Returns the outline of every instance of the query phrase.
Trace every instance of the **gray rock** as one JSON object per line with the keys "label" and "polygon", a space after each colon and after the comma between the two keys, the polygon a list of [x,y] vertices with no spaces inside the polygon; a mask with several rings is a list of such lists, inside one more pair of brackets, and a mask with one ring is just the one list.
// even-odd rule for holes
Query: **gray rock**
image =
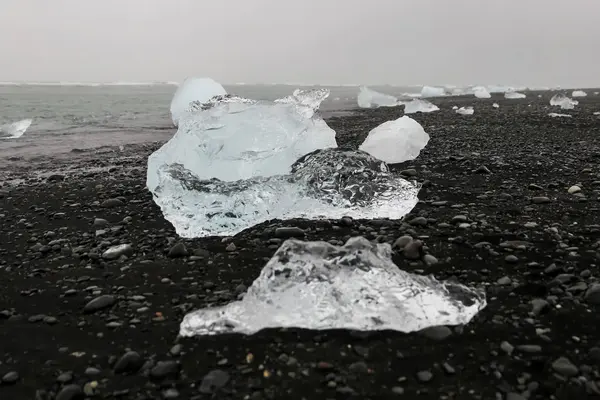
{"label": "gray rock", "polygon": [[208,374],[204,376],[199,389],[200,393],[207,394],[214,393],[225,386],[229,381],[230,377],[228,373],[222,370],[211,370]]}
{"label": "gray rock", "polygon": [[139,371],[143,364],[143,360],[141,356],[137,352],[133,351],[129,351],[122,356],[116,363],[114,367],[114,373],[134,373]]}
{"label": "gray rock", "polygon": [[187,249],[184,243],[183,242],[179,242],[177,243],[171,247],[168,253],[168,257],[172,258],[185,257],[189,254]]}
{"label": "gray rock", "polygon": [[537,204],[541,204],[550,203],[551,201],[548,197],[542,196],[536,196],[531,199],[532,203]]}
{"label": "gray rock", "polygon": [[451,329],[446,326],[436,326],[432,327],[426,328],[419,332],[424,336],[434,340],[439,340],[437,341],[443,340],[452,334]]}
{"label": "gray rock", "polygon": [[84,307],[84,313],[88,314],[92,313],[112,307],[116,302],[116,298],[111,295],[102,295],[95,298],[87,303]]}
{"label": "gray rock", "polygon": [[1,381],[5,384],[13,384],[17,382],[19,378],[19,376],[18,372],[14,371],[9,371],[9,372],[3,375]]}
{"label": "gray rock", "polygon": [[434,256],[430,254],[425,254],[423,257],[423,261],[426,265],[431,266],[438,264],[438,259]]}
{"label": "gray rock", "polygon": [[404,235],[406,236],[402,236],[395,240],[392,247],[395,249],[400,249],[400,250],[404,249],[405,246],[413,240],[411,236],[410,236]]}
{"label": "gray rock", "polygon": [[71,384],[63,387],[56,397],[56,400],[82,400],[85,398],[85,394],[79,385],[75,384]]}
{"label": "gray rock", "polygon": [[403,255],[408,259],[413,260],[417,260],[421,258],[421,255],[423,244],[420,240],[413,240],[407,244],[403,249]]}
{"label": "gray rock", "polygon": [[113,208],[121,206],[125,205],[124,204],[121,200],[114,198],[110,199],[108,199],[104,201],[101,203],[101,207],[108,208]]}
{"label": "gray rock", "polygon": [[109,260],[113,260],[117,259],[122,256],[130,256],[133,252],[133,247],[129,244],[122,244],[120,245],[113,246],[108,249],[102,254],[102,258]]}
{"label": "gray rock", "polygon": [[417,378],[419,381],[424,383],[427,382],[431,381],[433,379],[433,375],[432,372],[426,370],[424,371],[419,371],[417,374]]}
{"label": "gray rock", "polygon": [[275,229],[275,237],[284,239],[287,238],[293,238],[304,237],[305,235],[305,231],[298,227],[279,227]]}
{"label": "gray rock", "polygon": [[595,283],[595,284],[590,285],[586,292],[585,293],[584,297],[585,301],[591,304],[597,305],[600,304],[600,284]]}
{"label": "gray rock", "polygon": [[169,360],[171,361],[159,361],[150,371],[150,377],[157,380],[161,380],[170,377],[176,377],[179,373],[180,369],[180,365],[175,361]]}
{"label": "gray rock", "polygon": [[552,363],[552,369],[557,372],[557,373],[566,377],[572,377],[577,375],[579,371],[577,367],[570,360],[565,357],[561,357],[557,359]]}

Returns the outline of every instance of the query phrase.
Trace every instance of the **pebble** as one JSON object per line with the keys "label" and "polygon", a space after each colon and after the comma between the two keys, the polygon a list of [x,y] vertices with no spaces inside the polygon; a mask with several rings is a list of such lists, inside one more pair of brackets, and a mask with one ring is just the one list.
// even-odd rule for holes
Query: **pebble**
{"label": "pebble", "polygon": [[60,391],[56,397],[56,400],[82,400],[85,398],[85,394],[79,385],[75,384],[70,384],[63,387]]}
{"label": "pebble", "polygon": [[290,238],[301,238],[305,236],[305,231],[298,227],[279,227],[275,229],[275,237],[283,239]]}
{"label": "pebble", "polygon": [[102,295],[95,298],[87,303],[84,307],[84,313],[88,314],[103,310],[112,307],[116,302],[116,298],[111,295]]}
{"label": "pebble", "polygon": [[108,249],[102,254],[102,258],[109,260],[113,260],[117,259],[122,256],[129,256],[133,254],[133,247],[129,244],[122,244],[120,245],[113,246]]}
{"label": "pebble", "polygon": [[168,253],[168,257],[173,258],[185,257],[189,254],[187,249],[184,243],[183,242],[179,242],[177,243],[171,247]]}
{"label": "pebble", "polygon": [[17,382],[19,378],[19,376],[18,372],[14,371],[10,371],[5,374],[2,377],[1,381],[5,384],[13,384]]}
{"label": "pebble", "polygon": [[552,369],[561,375],[568,377],[572,377],[578,374],[579,370],[570,360],[565,357],[561,357],[557,359],[552,363]]}
{"label": "pebble", "polygon": [[140,355],[134,351],[128,351],[117,361],[114,367],[114,373],[134,373],[140,370],[144,362]]}
{"label": "pebble", "polygon": [[214,370],[211,371],[203,377],[201,384],[199,388],[200,393],[206,394],[210,394],[214,393],[225,386],[229,382],[230,378],[229,374],[222,370]]}

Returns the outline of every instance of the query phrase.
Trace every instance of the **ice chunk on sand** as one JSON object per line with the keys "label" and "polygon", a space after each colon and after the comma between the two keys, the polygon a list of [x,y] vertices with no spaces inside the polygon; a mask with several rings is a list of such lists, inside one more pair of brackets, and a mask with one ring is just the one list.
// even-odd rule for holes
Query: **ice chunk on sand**
{"label": "ice chunk on sand", "polygon": [[194,101],[205,102],[213,98],[211,97],[228,94],[222,85],[210,78],[195,78],[191,77],[185,79],[179,86],[173,97],[170,108],[173,124],[177,126],[182,115],[188,110],[190,103]]}
{"label": "ice chunk on sand", "polygon": [[597,111],[592,114],[594,115],[600,115],[600,111]]}
{"label": "ice chunk on sand", "polygon": [[360,145],[359,149],[368,153],[375,157],[388,163],[399,163],[416,158],[429,141],[429,136],[418,122],[407,116],[403,116],[395,120],[385,122],[370,131],[364,142]]}
{"label": "ice chunk on sand", "polygon": [[491,98],[491,94],[488,91],[486,87],[482,86],[477,86],[473,88],[473,93],[475,97],[483,99]]}
{"label": "ice chunk on sand", "polygon": [[562,110],[563,109],[569,110],[570,109],[574,109],[576,104],[577,105],[578,105],[578,101],[570,98],[563,94],[555,94],[550,100],[550,105],[555,106],[560,106]]}
{"label": "ice chunk on sand", "polygon": [[459,114],[462,115],[473,115],[474,113],[474,108],[471,106],[467,106],[469,107],[461,107],[455,111]]}
{"label": "ice chunk on sand", "polygon": [[552,117],[567,118],[571,118],[572,116],[573,115],[559,113],[555,113],[553,112],[554,113],[549,113],[548,116]]}
{"label": "ice chunk on sand", "polygon": [[430,97],[441,97],[446,95],[446,93],[445,88],[441,87],[425,86],[424,85],[421,91],[421,95],[423,98]]}
{"label": "ice chunk on sand", "polygon": [[406,114],[419,113],[417,112],[427,113],[439,110],[439,107],[430,102],[426,100],[420,99],[414,99],[404,103],[405,108],[404,109],[404,113]]}
{"label": "ice chunk on sand", "polygon": [[13,123],[2,125],[0,127],[0,139],[5,139],[18,138],[22,136],[30,126],[32,123],[32,119],[24,119]]}
{"label": "ice chunk on sand", "polygon": [[458,283],[439,281],[432,276],[412,274],[398,268],[391,259],[392,253],[390,244],[373,244],[363,237],[353,237],[343,246],[335,246],[325,242],[305,242],[294,239],[286,240],[268,262],[242,299],[221,307],[206,308],[187,313],[180,326],[180,336],[213,335],[230,333],[253,334],[265,328],[300,328],[317,330],[348,329],[363,331],[390,330],[411,332],[434,326],[467,324],[486,305],[485,292],[480,289],[465,286]]}
{"label": "ice chunk on sand", "polygon": [[192,103],[189,113],[181,119],[178,131],[168,142],[150,156],[148,163],[147,185],[152,191],[158,183],[159,168],[164,165],[180,164],[200,179],[217,179],[227,181],[233,181],[260,176],[268,176],[288,173],[292,164],[300,157],[316,149],[336,147],[335,133],[319,115],[312,115],[321,102],[326,97],[320,90],[308,101],[309,94],[304,94],[295,102],[285,102],[257,101],[229,95],[214,98],[206,103]]}
{"label": "ice chunk on sand", "polygon": [[180,164],[167,164],[160,166],[156,187],[152,190],[155,202],[159,205],[166,219],[173,224],[178,235],[188,238],[221,235],[235,235],[243,230],[268,220],[300,218],[317,219],[322,218],[337,219],[347,216],[354,218],[383,218],[400,219],[414,208],[418,201],[419,186],[391,173],[386,163],[362,151],[329,148],[312,152],[301,158],[291,166],[291,174],[227,182],[211,179],[200,179]]}
{"label": "ice chunk on sand", "polygon": [[498,103],[493,103],[492,107],[493,106],[495,108],[499,108],[500,107]]}
{"label": "ice chunk on sand", "polygon": [[505,91],[504,97],[507,99],[521,99],[526,98],[526,96],[525,94],[513,91],[507,91],[506,93]]}
{"label": "ice chunk on sand", "polygon": [[576,90],[572,92],[572,97],[586,97],[587,95],[588,94],[584,91],[580,90]]}
{"label": "ice chunk on sand", "polygon": [[369,88],[364,86],[363,85],[360,89],[357,99],[358,105],[361,108],[371,108],[386,107],[397,106],[399,103],[397,98],[393,96],[386,94],[380,93]]}

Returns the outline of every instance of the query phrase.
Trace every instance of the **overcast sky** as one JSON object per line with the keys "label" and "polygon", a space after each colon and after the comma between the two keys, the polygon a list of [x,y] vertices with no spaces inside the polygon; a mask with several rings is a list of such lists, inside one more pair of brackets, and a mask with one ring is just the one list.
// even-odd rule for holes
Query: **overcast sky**
{"label": "overcast sky", "polygon": [[594,0],[216,0],[0,0],[0,81],[179,81],[188,76],[210,76],[224,83],[267,83],[280,82],[388,84],[482,84],[600,86],[600,1]]}

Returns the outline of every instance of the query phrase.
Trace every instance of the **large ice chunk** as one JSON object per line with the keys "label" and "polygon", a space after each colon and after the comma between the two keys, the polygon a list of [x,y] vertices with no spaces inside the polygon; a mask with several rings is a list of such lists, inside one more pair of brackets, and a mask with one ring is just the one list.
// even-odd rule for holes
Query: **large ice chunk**
{"label": "large ice chunk", "polygon": [[588,94],[584,91],[580,90],[576,90],[572,92],[572,97],[586,97],[587,95]]}
{"label": "large ice chunk", "polygon": [[446,91],[444,87],[423,86],[422,90],[421,91],[421,95],[423,98],[430,97],[441,97],[446,95]]}
{"label": "large ice chunk", "polygon": [[485,86],[477,86],[473,88],[473,93],[475,97],[483,99],[486,99],[491,97],[491,95]]}
{"label": "large ice chunk", "polygon": [[507,91],[506,93],[505,91],[504,97],[507,99],[521,99],[526,98],[526,95],[522,93],[514,91]]}
{"label": "large ice chunk", "polygon": [[407,116],[403,116],[395,120],[385,122],[370,131],[364,142],[360,145],[359,149],[368,153],[379,159],[389,163],[399,163],[416,158],[429,141],[429,136],[418,122]]}
{"label": "large ice chunk", "polygon": [[186,113],[191,102],[196,101],[201,102],[205,102],[213,98],[211,97],[228,94],[222,85],[210,78],[195,78],[191,77],[185,79],[177,89],[173,97],[170,108],[173,124],[177,126],[182,115]]}
{"label": "large ice chunk", "polygon": [[221,307],[201,309],[187,314],[180,325],[180,336],[209,335],[232,333],[253,334],[265,328],[301,328],[317,330],[336,329],[349,329],[362,331],[383,330],[389,329],[404,332],[411,332],[434,326],[467,324],[486,305],[485,292],[480,289],[468,287],[458,283],[438,281],[432,276],[425,276],[408,273],[398,268],[391,259],[392,252],[389,244],[373,244],[361,237],[353,237],[343,246],[335,246],[325,242],[305,242],[293,239],[284,242],[263,269],[242,299]]}
{"label": "large ice chunk", "polygon": [[570,109],[574,109],[576,104],[577,105],[579,104],[579,102],[570,98],[563,94],[555,94],[550,100],[550,105],[555,106],[560,106],[562,110],[563,109],[569,110]]}
{"label": "large ice chunk", "polygon": [[414,99],[403,104],[405,105],[404,112],[405,114],[409,114],[421,112],[422,113],[427,113],[439,110],[439,107],[430,102],[426,100],[420,99]]}
{"label": "large ice chunk", "polygon": [[474,113],[474,108],[471,106],[464,107],[464,106],[457,109],[456,112],[457,113],[461,115],[473,115]]}
{"label": "large ice chunk", "polygon": [[18,138],[22,136],[30,126],[32,123],[32,119],[24,119],[13,123],[2,125],[0,127],[0,139],[5,139]]}
{"label": "large ice chunk", "polygon": [[297,89],[289,96],[275,100],[276,103],[292,104],[296,106],[297,110],[307,118],[312,118],[315,113],[319,108],[322,102],[328,98],[330,94],[329,89],[315,89],[307,90]]}
{"label": "large ice chunk", "polygon": [[364,86],[363,85],[360,89],[357,99],[358,105],[361,108],[370,108],[387,107],[396,106],[400,103],[397,98],[391,95],[381,93]]}
{"label": "large ice chunk", "polygon": [[400,219],[414,208],[418,201],[419,186],[390,173],[387,164],[365,152],[335,148],[313,151],[302,157],[292,165],[290,174],[227,182],[214,179],[201,179],[182,165],[175,163],[161,165],[156,173],[158,180],[152,190],[155,202],[161,207],[164,217],[173,224],[178,235],[189,238],[219,235],[234,235],[250,227],[271,219],[282,219],[302,218],[315,219],[324,218],[337,219],[347,216],[355,218],[383,218]]}
{"label": "large ice chunk", "polygon": [[229,95],[216,97],[205,103],[191,103],[190,112],[182,119],[176,135],[149,157],[147,183],[152,191],[158,184],[161,165],[180,164],[198,179],[217,179],[227,181],[233,181],[261,176],[265,177],[289,173],[291,165],[300,157],[316,149],[336,147],[335,133],[319,115],[312,115],[320,103],[316,98],[323,100],[326,96],[320,90],[312,97],[305,93],[294,101],[281,102],[257,101]]}

